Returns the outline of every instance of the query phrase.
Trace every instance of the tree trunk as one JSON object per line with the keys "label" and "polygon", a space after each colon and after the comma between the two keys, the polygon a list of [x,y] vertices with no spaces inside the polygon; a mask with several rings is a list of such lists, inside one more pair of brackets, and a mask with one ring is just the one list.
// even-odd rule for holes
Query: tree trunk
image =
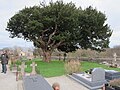
{"label": "tree trunk", "polygon": [[44,51],[43,49],[43,61],[48,62],[52,61],[51,60],[51,56],[52,52],[50,51]]}

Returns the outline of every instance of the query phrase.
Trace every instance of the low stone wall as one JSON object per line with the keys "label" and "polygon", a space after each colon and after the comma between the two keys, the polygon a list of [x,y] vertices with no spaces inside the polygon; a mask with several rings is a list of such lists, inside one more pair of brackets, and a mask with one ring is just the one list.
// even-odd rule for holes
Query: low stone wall
{"label": "low stone wall", "polygon": [[[88,61],[94,62],[98,62],[98,63],[106,61],[106,62],[111,63],[113,63],[111,62],[115,59],[113,58],[96,58],[82,57],[66,57],[66,60],[74,59],[75,60]],[[58,60],[60,59],[61,60],[65,59],[63,58],[65,57],[52,56],[51,59]],[[118,57],[116,62],[120,64],[120,57],[119,59]]]}

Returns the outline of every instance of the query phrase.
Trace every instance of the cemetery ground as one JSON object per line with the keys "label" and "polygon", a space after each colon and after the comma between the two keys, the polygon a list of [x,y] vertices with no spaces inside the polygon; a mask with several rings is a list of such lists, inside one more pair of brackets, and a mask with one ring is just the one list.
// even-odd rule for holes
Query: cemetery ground
{"label": "cemetery ground", "polygon": [[[56,60],[53,60],[49,63],[44,62],[39,59],[32,60],[37,64],[37,65],[36,69],[37,73],[42,75],[43,76],[49,78],[47,77],[52,77],[59,76],[67,74],[65,70],[64,63],[65,65],[65,62]],[[108,70],[113,70],[120,71],[120,69],[119,68],[115,68],[109,67],[105,65],[94,62],[81,61],[80,64],[81,64],[80,68],[80,72],[83,72],[92,68],[101,67]],[[26,62],[27,68],[25,68],[25,70],[28,74],[29,73],[32,71],[32,67],[29,65],[33,62],[32,61],[28,61]],[[22,63],[18,61],[17,64],[19,65]]]}
{"label": "cemetery ground", "polygon": [[[15,73],[11,72],[9,69],[9,67],[6,74],[3,73],[0,73],[0,86],[0,90],[17,90],[17,83],[15,75]],[[0,65],[0,72],[1,72],[1,63]]]}
{"label": "cemetery ground", "polygon": [[[85,81],[83,80],[85,84],[82,85],[82,83],[80,84],[78,84],[78,82],[74,81],[75,80],[74,78],[78,79],[76,80],[78,81],[79,78],[78,78],[72,74],[72,78],[71,75],[70,76],[73,80],[72,80],[66,76],[67,73],[65,72],[71,67],[75,65],[77,61],[74,62],[73,59],[71,62],[71,60],[67,62],[60,61],[56,60],[53,60],[49,63],[38,60],[34,60],[37,65],[36,69],[37,73],[43,76],[51,86],[54,82],[58,82],[61,86],[61,90],[67,89],[71,90],[75,89],[73,90],[79,90],[77,89],[81,88],[81,90],[94,90],[92,89],[98,90],[98,89],[99,88],[103,87],[103,83],[106,83],[106,81],[104,77],[105,73],[104,70],[105,69],[110,70],[115,70],[119,71],[119,69],[117,68],[111,68],[105,65],[93,62],[89,62],[81,61],[79,65],[80,67],[80,71],[78,72],[83,72],[87,70],[92,68],[96,68],[95,70],[96,70],[94,74],[90,74],[94,76],[96,76],[97,74],[98,78],[97,79],[91,78],[91,82],[92,80],[91,84],[90,81]],[[26,72],[30,73],[31,71],[30,67],[27,67],[26,70]],[[98,85],[98,87],[96,86],[94,86],[95,84],[94,80],[98,80],[98,79],[102,81],[96,82],[96,85]],[[33,62],[31,61],[27,61],[26,64],[28,66]],[[67,63],[69,66],[69,68],[68,67],[66,71],[66,65]],[[87,87],[86,89],[86,84],[89,83],[89,85],[87,85],[88,89]],[[20,64],[20,62],[16,62],[19,64]],[[97,68],[99,67],[101,67],[101,69]],[[100,74],[97,73],[100,72]],[[70,75],[72,73],[69,73]],[[103,67],[104,69],[102,69]],[[28,88],[27,90],[29,90]],[[101,71],[102,70],[102,73]],[[99,89],[100,90],[102,89]]]}
{"label": "cemetery ground", "polygon": [[[1,73],[0,76],[0,90],[23,90],[22,85],[21,86],[22,82],[20,81],[16,81],[16,78],[15,73],[11,72],[11,70],[8,70],[6,74]],[[78,88],[81,88],[83,90],[88,90],[88,89],[78,83],[77,83],[73,80],[70,79],[64,75],[61,76],[60,76],[49,78],[45,78],[51,86],[53,86],[51,85],[55,82],[58,82],[58,80],[61,86],[61,90],[78,90]],[[47,64],[40,62],[40,64],[44,65],[41,67],[45,67],[43,66]],[[31,62],[27,62],[27,66],[28,65],[32,62],[30,61]],[[30,71],[31,71],[31,68],[30,70],[28,66],[28,69],[25,70]],[[0,72],[1,70],[1,63],[0,65]],[[19,64],[21,63],[19,62],[18,62]],[[51,64],[50,67],[52,67]]]}
{"label": "cemetery ground", "polygon": [[[35,62],[37,65],[36,69],[37,73],[43,76],[47,80],[50,85],[51,85],[55,82],[59,82],[61,86],[61,90],[78,90],[79,87],[82,90],[88,90],[87,88],[73,80],[67,77],[66,74],[64,66],[65,62],[56,60],[53,60],[49,63],[44,62],[39,59],[35,59],[35,60],[26,61],[27,68],[24,70],[28,73],[30,73],[32,71],[32,67],[29,65],[33,62],[31,61],[35,61]],[[17,89],[18,83],[17,83],[15,73],[12,73],[9,69],[7,73],[8,74],[3,75],[5,74],[0,74],[0,81],[1,79],[0,84],[1,90],[23,90],[21,89]],[[119,71],[119,69],[117,68],[109,68],[109,67],[102,64],[100,64],[92,62],[84,62],[86,61],[82,62],[82,61],[80,62],[81,64],[80,68],[81,72],[85,71],[91,68],[100,67],[107,69],[115,70]],[[19,61],[17,61],[16,64],[19,65],[22,63]],[[12,66],[12,64],[10,68],[11,70]],[[1,66],[0,69],[1,71]]]}

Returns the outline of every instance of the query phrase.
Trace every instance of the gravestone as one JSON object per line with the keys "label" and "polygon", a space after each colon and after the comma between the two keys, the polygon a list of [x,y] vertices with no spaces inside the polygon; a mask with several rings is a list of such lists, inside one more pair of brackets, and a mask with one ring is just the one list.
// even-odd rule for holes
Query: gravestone
{"label": "gravestone", "polygon": [[54,90],[52,88],[44,78],[40,75],[33,75],[31,76],[27,76],[23,78],[23,86],[24,90]]}
{"label": "gravestone", "polygon": [[20,73],[21,71],[21,75],[22,77],[25,76],[25,69],[27,66],[26,67],[25,62],[21,62],[23,63],[19,66],[21,70]]}
{"label": "gravestone", "polygon": [[120,72],[113,70],[105,70],[105,79],[109,81],[112,80],[116,79],[120,79]]}
{"label": "gravestone", "polygon": [[35,75],[36,73],[35,67],[38,65],[34,63],[36,62],[32,62],[32,64],[30,66],[32,67],[32,71],[30,75]]}
{"label": "gravestone", "polygon": [[73,73],[72,76],[69,76],[81,84],[85,86],[91,90],[96,90],[102,87],[103,87],[104,84],[108,82],[105,80],[105,73],[104,69],[100,68],[94,68],[91,73],[92,74],[82,73]]}
{"label": "gravestone", "polygon": [[117,68],[117,62],[115,61],[117,61],[116,57],[117,59],[117,54],[115,52],[113,55],[114,58],[112,63],[114,67],[115,65]]}
{"label": "gravestone", "polygon": [[92,76],[91,74],[92,78],[91,76],[93,82],[96,81],[102,81],[103,80],[104,82],[105,78],[105,73],[104,69],[98,68],[94,68],[92,71]]}
{"label": "gravestone", "polygon": [[115,53],[113,54],[114,58],[114,61],[116,61],[117,54]]}

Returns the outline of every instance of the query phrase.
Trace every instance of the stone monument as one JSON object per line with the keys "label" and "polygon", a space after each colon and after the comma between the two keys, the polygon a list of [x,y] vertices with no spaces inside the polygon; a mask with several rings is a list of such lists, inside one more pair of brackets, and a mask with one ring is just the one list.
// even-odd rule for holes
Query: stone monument
{"label": "stone monument", "polygon": [[32,62],[32,64],[30,66],[32,67],[32,71],[30,75],[36,75],[36,72],[35,67],[38,65],[34,63],[36,62]]}
{"label": "stone monument", "polygon": [[24,64],[26,63],[25,62],[21,62],[23,63],[19,66],[21,70],[20,73],[21,71],[21,75],[22,77],[25,76],[25,68],[28,66]]}
{"label": "stone monument", "polygon": [[51,86],[45,79],[43,79],[45,78],[40,75],[33,75],[31,76],[27,76],[23,78],[23,86],[24,90],[53,90]]}
{"label": "stone monument", "polygon": [[104,69],[100,68],[94,68],[91,73],[92,74],[82,73],[73,73],[72,76],[69,76],[81,84],[85,86],[91,90],[96,90],[102,88],[105,83],[106,85],[107,81],[105,79],[105,73]]}
{"label": "stone monument", "polygon": [[113,66],[117,67],[117,62],[115,61],[117,61],[116,57],[117,59],[117,54],[115,52],[113,55],[114,58],[112,62]]}

